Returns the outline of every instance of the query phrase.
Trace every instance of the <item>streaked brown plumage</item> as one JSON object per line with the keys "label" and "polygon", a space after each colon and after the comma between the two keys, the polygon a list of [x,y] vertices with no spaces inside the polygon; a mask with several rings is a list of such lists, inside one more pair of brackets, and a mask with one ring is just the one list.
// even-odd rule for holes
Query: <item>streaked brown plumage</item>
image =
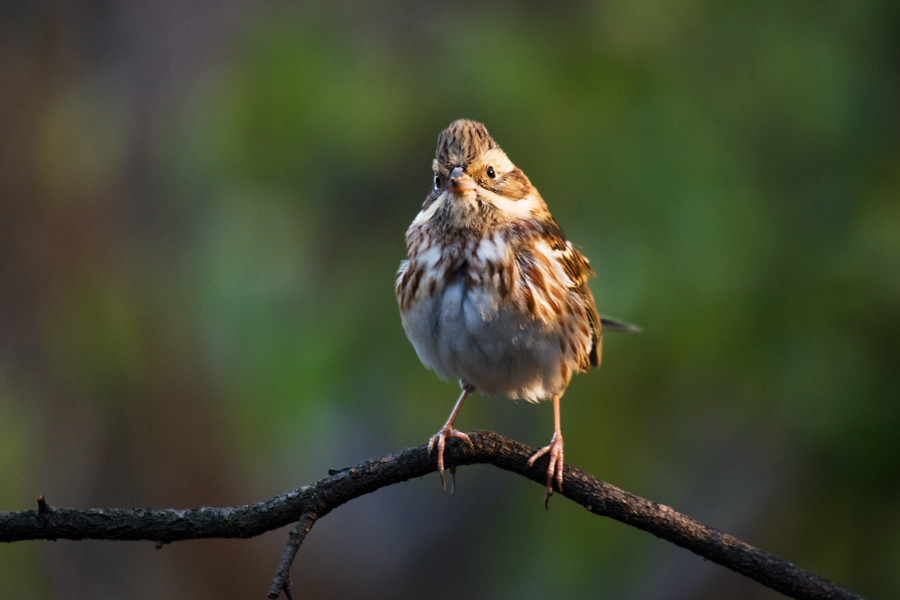
{"label": "streaked brown plumage", "polygon": [[430,440],[429,447],[437,450],[438,469],[443,482],[443,453],[446,437],[458,437],[471,444],[467,436],[452,427],[465,398],[475,389],[487,395],[534,400],[553,398],[555,425],[552,441],[530,458],[529,465],[544,454],[550,454],[546,495],[552,494],[554,481],[562,489],[563,444],[559,418],[559,401],[573,373],[601,364],[602,323],[586,280],[594,274],[587,260],[565,237],[537,191],[520,169],[516,168],[480,123],[460,119],[441,132],[433,165],[434,185],[406,234],[408,258],[401,263],[397,276],[396,292],[404,328],[421,361],[444,379],[459,378],[464,389],[446,425]]}

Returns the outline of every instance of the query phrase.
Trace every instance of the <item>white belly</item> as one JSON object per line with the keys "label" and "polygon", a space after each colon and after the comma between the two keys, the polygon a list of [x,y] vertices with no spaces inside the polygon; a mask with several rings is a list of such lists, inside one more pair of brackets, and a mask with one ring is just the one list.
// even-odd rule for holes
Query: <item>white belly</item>
{"label": "white belly", "polygon": [[421,361],[444,379],[459,378],[486,395],[522,398],[531,401],[549,397],[564,390],[574,366],[564,357],[561,328],[533,319],[529,315],[512,313],[499,306],[490,288],[466,288],[460,277],[432,297],[423,294],[417,297],[403,316],[403,326]]}

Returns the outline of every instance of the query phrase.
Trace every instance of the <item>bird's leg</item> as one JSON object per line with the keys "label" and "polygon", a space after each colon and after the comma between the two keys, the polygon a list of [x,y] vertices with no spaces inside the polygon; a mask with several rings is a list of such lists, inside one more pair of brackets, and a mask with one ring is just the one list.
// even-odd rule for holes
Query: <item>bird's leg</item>
{"label": "bird's leg", "polygon": [[547,474],[547,489],[545,497],[545,507],[553,491],[553,482],[555,478],[557,484],[557,488],[562,492],[563,470],[564,463],[563,452],[563,440],[561,432],[560,419],[560,402],[561,394],[555,394],[553,398],[554,416],[555,430],[549,445],[542,448],[530,457],[527,463],[529,467],[533,466],[534,462],[543,455],[549,453],[550,459]]}
{"label": "bird's leg", "polygon": [[446,485],[444,477],[444,471],[443,454],[445,446],[445,442],[448,437],[456,437],[461,439],[467,443],[474,450],[474,446],[468,436],[464,433],[453,428],[454,423],[466,397],[474,391],[475,387],[464,383],[462,392],[456,404],[447,421],[441,430],[430,439],[429,444],[429,455],[436,446],[437,450],[437,466],[441,479],[442,487],[446,490]]}

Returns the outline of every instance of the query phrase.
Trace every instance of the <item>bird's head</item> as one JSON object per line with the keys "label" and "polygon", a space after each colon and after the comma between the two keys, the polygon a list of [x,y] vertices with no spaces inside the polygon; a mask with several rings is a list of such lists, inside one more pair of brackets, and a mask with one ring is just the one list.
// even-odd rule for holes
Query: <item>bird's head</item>
{"label": "bird's head", "polygon": [[447,227],[482,231],[521,219],[541,218],[549,214],[543,200],[522,171],[516,167],[489,134],[483,124],[468,120],[456,120],[439,134],[436,154],[433,164],[433,185],[419,216],[427,221]]}

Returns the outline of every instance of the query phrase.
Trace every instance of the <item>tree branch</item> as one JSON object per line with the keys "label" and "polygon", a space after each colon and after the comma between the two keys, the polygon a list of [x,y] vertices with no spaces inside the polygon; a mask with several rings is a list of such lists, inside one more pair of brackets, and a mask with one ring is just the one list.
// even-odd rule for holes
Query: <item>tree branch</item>
{"label": "tree branch", "polygon": [[289,535],[289,541],[284,552],[281,560],[268,596],[272,600],[277,599],[283,589],[289,600],[291,600],[290,587],[290,569],[301,544],[311,529],[317,519],[317,515],[312,512],[307,512],[302,516]]}
{"label": "tree branch", "polygon": [[[342,504],[375,490],[434,472],[435,464],[424,445],[363,462],[356,466],[334,472],[324,479],[263,502],[237,507],[216,508],[204,507],[186,510],[118,509],[76,509],[52,507],[39,497],[37,510],[0,513],[0,542],[67,539],[154,540],[158,546],[182,540],[206,538],[248,538],[296,522],[270,592],[270,598],[277,597],[281,589],[290,594],[289,568],[299,547],[314,522]],[[566,464],[564,471],[563,495],[595,514],[609,517],[653,534],[793,598],[815,600],[861,599],[858,594],[751,546],[725,533],[704,525],[670,508],[633,495]],[[444,454],[447,466],[488,463],[546,485],[547,458],[539,459],[531,469],[526,464],[534,449],[489,431],[473,431],[469,435],[475,450],[451,440]]]}

